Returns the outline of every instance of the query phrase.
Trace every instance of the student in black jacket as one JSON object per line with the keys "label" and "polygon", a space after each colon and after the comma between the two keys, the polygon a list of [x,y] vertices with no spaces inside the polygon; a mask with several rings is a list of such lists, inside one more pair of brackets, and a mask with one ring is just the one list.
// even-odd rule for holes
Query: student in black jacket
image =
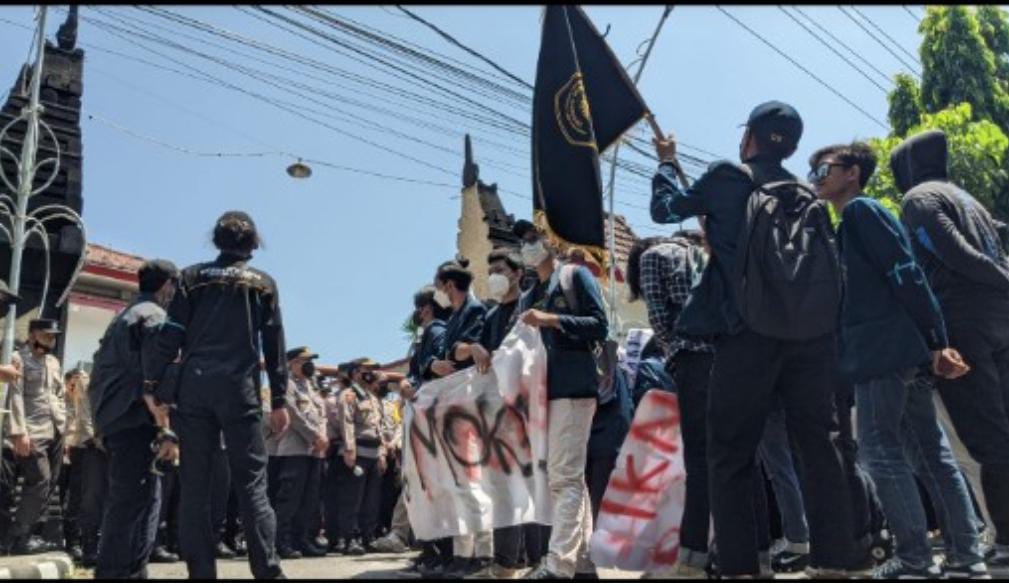
{"label": "student in black jacket", "polygon": [[897,544],[895,556],[874,571],[874,578],[887,580],[939,578],[928,542],[924,511],[914,479],[912,461],[940,494],[946,518],[943,529],[950,546],[944,564],[946,577],[975,578],[988,577],[978,549],[976,523],[968,493],[934,409],[930,390],[910,384],[922,364],[932,363],[936,373],[946,373],[946,364],[953,366],[949,376],[965,373],[967,366],[957,365],[957,353],[948,347],[942,314],[911,249],[909,238],[897,219],[876,200],[859,195],[875,169],[876,159],[868,145],[857,143],[822,148],[811,157],[811,180],[815,182],[818,196],[830,202],[841,215],[838,233],[845,288],[840,323],[840,365],[842,373],[855,384],[861,454],[876,485],[877,492]]}
{"label": "student in black jacket", "polygon": [[810,530],[811,574],[821,579],[843,575],[851,566],[855,548],[850,533],[837,528],[851,526],[851,508],[840,456],[830,437],[837,430],[830,377],[835,349],[834,332],[803,340],[779,339],[757,333],[744,320],[734,291],[743,251],[737,250],[741,230],[745,227],[749,198],[756,187],[771,182],[797,180],[781,165],[797,148],[804,127],[797,110],[786,104],[774,101],[759,105],[751,112],[738,150],[743,165],[718,160],[686,190],[677,185],[674,169],[676,143],[672,139],[656,142],[660,163],[652,185],[651,218],[658,223],[677,223],[692,217],[703,217],[706,238],[711,250],[710,260],[678,319],[676,332],[697,336],[715,336],[715,352],[708,392],[707,451],[709,470],[709,492],[720,571],[728,577],[770,573],[769,538],[764,515],[757,515],[754,492],[762,491],[754,456],[771,406],[778,397],[784,406],[788,428],[796,439],[804,468],[802,489]]}
{"label": "student in black jacket", "polygon": [[1009,262],[995,221],[976,199],[947,178],[948,149],[945,135],[937,129],[909,138],[893,151],[890,162],[899,189],[905,194],[902,205],[903,220],[912,236],[912,244],[942,308],[951,344],[961,352],[971,371],[961,379],[938,379],[938,389],[957,432],[972,456],[981,465],[981,481],[988,511],[996,530],[995,546],[989,551],[988,564],[992,570],[1009,570]]}
{"label": "student in black jacket", "polygon": [[274,579],[283,576],[275,547],[276,518],[267,498],[267,457],[262,428],[263,412],[259,390],[260,358],[264,359],[271,392],[270,422],[274,432],[281,435],[290,422],[286,405],[287,373],[284,336],[277,285],[269,275],[248,265],[260,241],[253,219],[243,212],[233,211],[224,213],[215,224],[213,242],[221,253],[214,261],[193,265],[182,272],[179,289],[170,305],[154,351],[144,356],[145,392],[170,391],[158,387],[168,366],[182,351],[184,358],[177,398],[177,427],[181,441],[180,472],[180,545],[191,579],[212,580],[216,578],[216,554],[210,510],[212,454],[224,434],[232,480],[242,488],[239,497],[247,540],[249,562],[255,579]]}

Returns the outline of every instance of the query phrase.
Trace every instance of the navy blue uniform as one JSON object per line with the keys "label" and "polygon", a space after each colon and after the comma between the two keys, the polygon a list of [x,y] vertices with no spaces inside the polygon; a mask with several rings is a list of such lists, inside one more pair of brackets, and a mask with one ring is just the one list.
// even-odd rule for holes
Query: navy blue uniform
{"label": "navy blue uniform", "polygon": [[142,354],[150,349],[156,334],[165,320],[165,310],[148,294],[141,294],[110,323],[96,351],[88,393],[97,435],[102,439],[108,458],[108,482],[95,578],[100,579],[146,579],[147,560],[154,546],[161,502],[161,479],[150,472],[153,455],[149,446],[157,434],[154,422],[141,397],[143,383]]}
{"label": "navy blue uniform", "polygon": [[223,429],[232,481],[241,489],[238,494],[247,538],[250,565],[255,579],[273,579],[282,573],[274,546],[276,519],[267,497],[267,457],[262,429],[263,410],[259,393],[260,353],[265,360],[273,409],[284,407],[287,379],[284,336],[276,284],[268,274],[247,266],[248,259],[223,252],[215,261],[191,266],[182,272],[181,281],[150,359],[146,355],[144,369],[147,380],[160,380],[166,367],[182,348],[184,357],[174,426],[180,438],[180,481],[182,489],[180,507],[180,541],[182,557],[187,561],[190,579],[216,580],[215,543],[211,521],[211,493],[213,454],[220,445],[220,434]]}

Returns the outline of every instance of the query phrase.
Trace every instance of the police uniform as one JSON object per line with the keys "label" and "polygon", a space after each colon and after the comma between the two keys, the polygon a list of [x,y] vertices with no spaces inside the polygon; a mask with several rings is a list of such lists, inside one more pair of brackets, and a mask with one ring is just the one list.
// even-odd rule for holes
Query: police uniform
{"label": "police uniform", "polygon": [[246,533],[250,566],[255,579],[273,579],[282,575],[274,544],[275,516],[267,497],[267,457],[262,430],[263,412],[259,397],[260,353],[264,358],[271,391],[271,408],[284,407],[287,381],[283,328],[276,283],[268,274],[248,266],[248,257],[224,252],[214,261],[190,266],[182,272],[180,282],[154,352],[144,360],[145,386],[169,398],[174,389],[157,389],[169,363],[175,360],[181,348],[183,356],[173,424],[180,438],[180,519],[180,550],[187,563],[190,579],[216,580],[215,543],[210,517],[211,469],[214,452],[223,430],[232,480],[241,490],[239,497]]}
{"label": "police uniform", "polygon": [[[341,452],[329,462],[337,469],[333,472],[344,490],[337,496],[336,508],[339,519],[340,538],[351,539],[359,535],[359,546],[367,547],[375,536],[381,499],[381,475],[378,469],[378,460],[385,457],[385,447],[382,441],[382,428],[383,408],[382,401],[371,392],[356,383],[342,393],[342,438],[343,444]],[[343,451],[355,450],[356,457],[355,466],[361,469],[360,475],[355,474],[353,467],[347,467],[342,457]]]}
{"label": "police uniform", "polygon": [[[286,431],[278,436],[272,433],[268,441],[273,445],[270,466],[271,501],[277,516],[277,549],[281,557],[300,557],[299,553],[316,556],[324,555],[326,551],[319,551],[313,542],[315,536],[308,534],[310,518],[320,497],[322,461],[314,452],[314,443],[318,437],[327,437],[325,407],[313,382],[308,378],[296,378],[291,376],[287,386],[287,408],[290,414],[291,424]],[[318,358],[306,348],[300,347],[287,353],[288,361],[300,358]]]}
{"label": "police uniform", "polygon": [[[3,459],[3,494],[0,499],[3,512],[9,510],[18,476],[23,476],[24,482],[20,501],[8,531],[7,542],[15,552],[28,553],[28,540],[32,527],[42,514],[45,506],[53,492],[62,462],[63,450],[63,430],[66,422],[62,376],[59,360],[50,353],[36,359],[30,346],[26,344],[18,349],[14,361],[22,370],[22,378],[9,385],[10,399],[10,415],[6,420],[5,441]],[[31,453],[23,458],[14,455],[11,437],[25,434],[31,440]],[[31,321],[30,329],[58,333],[56,321],[45,319]]]}
{"label": "police uniform", "polygon": [[68,545],[79,543],[82,553],[82,559],[84,567],[92,567],[97,563],[98,537],[106,491],[107,471],[107,455],[96,439],[90,404],[87,391],[88,375],[81,372],[74,396],[67,402],[68,412],[66,434],[66,444],[69,449],[69,496],[65,514],[65,535]]}

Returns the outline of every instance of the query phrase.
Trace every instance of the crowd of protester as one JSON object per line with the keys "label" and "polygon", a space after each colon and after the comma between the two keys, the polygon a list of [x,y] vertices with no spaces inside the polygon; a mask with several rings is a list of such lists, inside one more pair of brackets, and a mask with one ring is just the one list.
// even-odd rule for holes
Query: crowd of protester
{"label": "crowd of protester", "polygon": [[[247,264],[260,241],[254,223],[244,212],[227,212],[214,227],[218,259],[179,271],[169,261],[149,261],[139,271],[140,296],[112,321],[89,373],[63,370],[53,354],[60,331],[53,320],[34,320],[13,364],[0,366],[0,379],[11,382],[13,406],[4,435],[0,532],[8,555],[65,549],[100,577],[146,577],[146,563],[186,561],[191,578],[216,578],[215,559],[247,556],[257,579],[282,577],[278,559],[420,550],[409,571],[426,578],[556,579],[597,577],[588,552],[593,523],[637,405],[651,388],[678,393],[686,473],[686,495],[676,564],[645,578],[761,577],[804,571],[812,578],[981,579],[1009,570],[1009,267],[1002,229],[978,201],[949,180],[946,137],[936,130],[907,139],[888,161],[902,195],[900,217],[863,193],[878,164],[873,149],[859,142],[821,147],[809,159],[808,183],[799,181],[781,165],[798,148],[803,121],[789,105],[771,101],[754,108],[740,142],[740,163],[718,162],[689,187],[678,184],[675,140],[655,139],[660,162],[653,184],[651,218],[662,225],[698,217],[701,228],[635,242],[625,268],[630,294],[646,304],[652,335],[631,372],[617,367],[606,389],[601,387],[599,355],[611,333],[607,306],[594,274],[540,226],[521,219],[513,226],[519,249],[496,249],[488,256],[488,299],[477,299],[466,259],[447,260],[413,297],[415,335],[405,376],[362,357],[322,373],[309,347],[285,347],[276,282]],[[546,351],[548,408],[546,469],[553,525],[520,525],[427,542],[416,541],[407,516],[402,479],[404,409],[425,383],[471,367],[487,373],[492,356],[518,321],[540,329]],[[954,431],[980,468],[979,478],[968,478],[953,453],[949,432]]]}

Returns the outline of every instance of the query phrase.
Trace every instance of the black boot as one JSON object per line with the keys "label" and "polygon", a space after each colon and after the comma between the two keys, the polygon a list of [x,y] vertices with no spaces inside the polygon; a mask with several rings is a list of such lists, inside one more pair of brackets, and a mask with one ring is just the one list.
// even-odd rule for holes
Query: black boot
{"label": "black boot", "polygon": [[149,563],[175,563],[179,561],[179,556],[176,555],[170,552],[162,545],[157,545],[153,550],[149,558]]}
{"label": "black boot", "polygon": [[231,549],[222,541],[218,541],[216,547],[216,559],[232,559],[236,557],[236,553]]}
{"label": "black boot", "polygon": [[97,535],[91,535],[82,537],[81,557],[80,562],[83,568],[91,569],[97,566],[98,550],[98,539]]}

